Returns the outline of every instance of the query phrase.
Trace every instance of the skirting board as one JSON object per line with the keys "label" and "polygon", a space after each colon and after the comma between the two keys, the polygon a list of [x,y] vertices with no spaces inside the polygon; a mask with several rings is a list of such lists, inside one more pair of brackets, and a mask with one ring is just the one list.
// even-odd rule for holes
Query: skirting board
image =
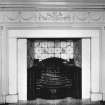
{"label": "skirting board", "polygon": [[91,96],[91,101],[101,101],[103,98],[102,93],[92,93]]}
{"label": "skirting board", "polygon": [[105,93],[103,93],[103,101],[105,101]]}
{"label": "skirting board", "polygon": [[6,103],[17,103],[18,101],[18,95],[10,95],[6,96]]}

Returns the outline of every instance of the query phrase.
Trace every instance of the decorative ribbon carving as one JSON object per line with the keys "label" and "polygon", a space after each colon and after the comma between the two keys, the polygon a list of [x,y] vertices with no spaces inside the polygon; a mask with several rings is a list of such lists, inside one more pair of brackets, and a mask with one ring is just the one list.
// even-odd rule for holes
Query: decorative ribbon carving
{"label": "decorative ribbon carving", "polygon": [[86,11],[87,12],[78,12],[62,11],[10,11],[12,12],[8,11],[10,12],[0,12],[1,16],[0,14],[0,22],[3,22],[1,23],[6,22],[4,23],[13,22],[11,23],[16,22],[20,23],[29,22],[33,23],[37,22],[41,23],[46,22],[52,23],[53,22],[68,23],[66,22],[71,23],[87,23],[87,22],[91,23],[96,22],[94,23],[104,22],[105,20],[105,15],[104,15],[105,13],[103,12],[93,12],[95,11],[90,12]]}

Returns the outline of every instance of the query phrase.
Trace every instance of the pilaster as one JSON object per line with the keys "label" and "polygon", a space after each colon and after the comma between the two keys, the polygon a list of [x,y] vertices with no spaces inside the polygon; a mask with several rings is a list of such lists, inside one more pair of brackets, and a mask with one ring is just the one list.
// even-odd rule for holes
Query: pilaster
{"label": "pilaster", "polygon": [[6,30],[5,26],[1,26],[1,31],[2,29],[1,34],[1,63],[2,61],[1,66],[1,82],[0,83],[1,83],[0,87],[1,85],[1,89],[2,93],[1,91],[1,98],[2,100],[1,103],[2,101],[5,102],[6,95],[8,94],[8,61],[7,63],[8,59],[8,58],[7,54],[8,56],[7,51],[7,47],[8,49],[7,42]]}

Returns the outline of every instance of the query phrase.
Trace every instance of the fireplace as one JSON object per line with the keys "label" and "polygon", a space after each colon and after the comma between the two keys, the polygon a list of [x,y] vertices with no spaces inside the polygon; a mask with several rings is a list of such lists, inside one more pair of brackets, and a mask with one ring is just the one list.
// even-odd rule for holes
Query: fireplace
{"label": "fireplace", "polygon": [[37,98],[48,99],[60,99],[69,97],[76,98],[81,98],[82,93],[81,92],[81,58],[81,39],[79,38],[71,38],[73,39],[67,38],[55,38],[57,39],[51,38],[42,38],[38,39],[32,38],[31,39],[27,39],[27,69],[28,67],[27,74],[27,98],[28,100],[33,99],[33,100]]}
{"label": "fireplace", "polygon": [[[7,102],[9,100],[13,102],[22,101],[27,101],[28,89],[27,83],[28,69],[29,69],[33,66],[33,62],[31,61],[34,61],[38,63],[47,64],[42,62],[52,61],[53,58],[54,63],[57,59],[60,63],[57,67],[62,64],[62,66],[68,67],[69,65],[72,66],[73,64],[72,60],[73,61],[75,62],[75,66],[80,69],[80,73],[76,72],[76,75],[80,74],[79,75],[79,77],[81,77],[79,81],[80,86],[81,87],[77,89],[81,89],[79,95],[71,95],[68,93],[69,98],[70,97],[93,100],[101,100],[102,98],[102,94],[100,93],[99,84],[99,54],[100,39],[99,36],[99,30],[49,30],[40,29],[38,30],[27,30],[23,29],[25,30],[9,30],[8,33],[8,38],[9,54],[8,52],[9,58],[8,57],[9,61],[9,91],[8,95],[6,98]],[[59,39],[61,42],[66,41],[76,41],[81,40],[81,54],[80,52],[81,57],[81,61],[79,63],[76,61],[80,60],[75,57],[74,59],[71,52],[70,56],[70,59],[66,59],[65,60],[66,56],[60,57],[58,56],[62,56],[60,54],[56,55],[56,53],[52,54],[57,56],[51,56],[51,54],[48,54],[49,57],[44,56],[38,60],[38,59],[35,60],[31,59],[29,64],[27,56],[28,54],[27,50],[28,46],[28,42],[29,40],[32,42],[36,40],[43,40],[40,38],[44,38],[44,40],[54,41],[58,41],[59,43]],[[54,75],[54,73],[50,74],[52,73],[45,74],[47,73],[41,73],[42,77],[45,75],[54,77],[53,79],[57,79],[56,77],[63,77],[63,75],[61,75],[64,71],[59,68],[58,70],[55,66],[51,67],[48,66],[45,70],[50,69],[49,71],[52,71],[53,69],[59,71],[58,74]],[[51,94],[53,94],[51,98],[50,96],[50,99],[60,98],[64,98],[64,96],[60,97],[56,97],[57,91],[55,87],[50,90]],[[68,84],[74,86],[73,84],[74,82],[71,83],[69,80],[70,83]],[[66,72],[64,76],[65,79],[66,77]],[[71,87],[69,86],[70,88],[67,90],[70,91]],[[68,75],[71,75],[71,73],[68,73]],[[46,92],[49,90],[48,88]],[[53,39],[53,40],[50,39],[54,38]],[[66,39],[65,40],[61,40],[64,39]],[[75,84],[77,82],[76,80]],[[73,40],[76,39],[78,40]],[[74,51],[73,54],[75,53]],[[74,75],[74,70],[73,73]],[[70,77],[72,76],[67,76]],[[67,78],[70,79],[72,78]],[[73,93],[76,94],[78,93]],[[46,98],[48,97],[43,97]],[[59,74],[60,72],[60,76]],[[81,84],[80,82],[81,80]]]}

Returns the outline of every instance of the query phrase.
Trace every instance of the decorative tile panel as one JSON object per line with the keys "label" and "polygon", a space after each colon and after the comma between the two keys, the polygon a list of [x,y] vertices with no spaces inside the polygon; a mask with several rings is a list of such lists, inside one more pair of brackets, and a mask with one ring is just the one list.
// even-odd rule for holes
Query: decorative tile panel
{"label": "decorative tile panel", "polygon": [[55,40],[57,39],[51,40],[37,40],[33,39],[35,40],[28,40],[28,64],[29,62],[28,67],[31,67],[33,64],[34,59],[39,59],[41,61],[47,58],[55,57],[64,59],[68,61],[71,59],[74,59],[76,65],[80,67],[81,65],[81,39],[75,40],[59,40],[61,39],[57,40],[59,39]]}
{"label": "decorative tile panel", "polygon": [[[38,44],[38,40],[34,42],[34,49],[35,55],[35,59],[40,59],[41,60],[51,57],[56,57],[66,59],[68,60],[73,58],[73,41],[69,40],[70,41],[63,41],[57,40],[51,41],[51,44],[50,41],[40,41],[40,39]],[[72,56],[67,56],[69,54]]]}

